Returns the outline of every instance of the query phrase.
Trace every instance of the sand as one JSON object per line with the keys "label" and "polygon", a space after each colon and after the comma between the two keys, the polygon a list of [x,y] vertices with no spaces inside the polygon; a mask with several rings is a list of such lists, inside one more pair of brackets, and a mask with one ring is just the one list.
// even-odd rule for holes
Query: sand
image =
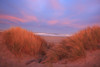
{"label": "sand", "polygon": [[61,42],[64,38],[65,38],[67,37],[59,36],[40,36],[48,42],[57,44]]}
{"label": "sand", "polygon": [[[27,55],[22,58],[15,57],[7,48],[2,42],[2,38],[0,35],[0,67],[100,67],[100,50],[98,50],[90,52],[91,51],[86,52],[86,58],[84,58],[77,60],[73,62],[67,62],[67,64],[60,64],[60,62],[64,62],[65,61],[61,61],[57,63],[50,63],[42,64],[35,62],[30,63],[32,64],[26,65],[27,61],[28,62],[33,59],[35,59],[33,57],[29,56],[27,56]],[[48,36],[44,37],[42,35],[43,38],[49,42],[54,42],[55,43],[59,42],[63,39],[65,38],[61,37],[46,37]]]}

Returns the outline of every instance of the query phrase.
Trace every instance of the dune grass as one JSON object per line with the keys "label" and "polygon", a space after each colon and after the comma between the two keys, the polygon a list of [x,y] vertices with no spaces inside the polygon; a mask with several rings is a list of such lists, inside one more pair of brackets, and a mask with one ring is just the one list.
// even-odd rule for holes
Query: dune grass
{"label": "dune grass", "polygon": [[45,55],[45,51],[47,50],[47,45],[46,41],[39,36],[34,34],[35,33],[30,32],[19,27],[17,27],[13,28],[15,27],[11,28],[10,29],[3,32],[4,43],[6,44],[9,50],[17,56],[23,56],[21,55],[26,54],[36,57],[43,55]]}
{"label": "dune grass", "polygon": [[62,41],[59,45],[51,44],[53,43],[48,43],[43,39],[39,36],[38,36],[31,32],[29,32],[26,30],[22,29],[18,27],[14,28],[12,28],[3,32],[4,43],[5,43],[10,51],[16,55],[20,55],[27,54],[35,57],[39,57],[41,56],[46,58],[41,62],[45,63],[49,62],[52,63],[57,62],[61,60],[65,60],[65,59],[69,61],[73,61],[86,56],[86,51],[92,51],[98,49],[100,49],[100,26],[92,26],[94,27],[89,27],[85,29],[80,31],[73,35],[69,37],[67,37],[63,40]]}
{"label": "dune grass", "polygon": [[82,30],[75,34],[69,37],[68,37],[62,41],[60,45],[56,45],[49,50],[46,55],[47,57],[48,58],[44,61],[47,62],[56,62],[60,60],[66,59],[70,61],[73,61],[79,58],[85,57],[86,55],[85,51],[89,50],[88,51],[99,49],[100,49],[100,27],[98,26],[92,26],[94,27],[89,27],[83,30]]}

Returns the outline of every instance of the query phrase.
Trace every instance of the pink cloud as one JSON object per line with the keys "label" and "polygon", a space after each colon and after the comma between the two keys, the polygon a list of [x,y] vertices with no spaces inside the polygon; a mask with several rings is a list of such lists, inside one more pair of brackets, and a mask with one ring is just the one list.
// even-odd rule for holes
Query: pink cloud
{"label": "pink cloud", "polygon": [[64,26],[68,26],[76,28],[85,28],[87,26],[85,25],[81,25],[76,23],[81,20],[77,19],[72,19],[64,18],[66,19],[56,20],[60,23],[59,24],[63,26],[64,24]]}
{"label": "pink cloud", "polygon": [[63,19],[61,24],[70,24],[77,21],[76,19],[74,20],[75,19],[71,20],[66,18],[64,19]]}
{"label": "pink cloud", "polygon": [[52,20],[47,22],[51,25],[56,25],[54,24],[58,23],[58,20]]}
{"label": "pink cloud", "polygon": [[53,25],[58,24],[64,26],[62,25],[67,26],[78,28],[82,28],[85,27],[81,25],[81,26],[78,24],[76,24],[74,23],[79,21],[79,19],[73,19],[63,18],[65,19],[61,19],[57,20],[58,19],[54,20],[49,20],[51,21],[46,20],[43,22],[46,22],[51,25]]}
{"label": "pink cloud", "polygon": [[17,16],[5,15],[0,15],[0,19],[4,19],[9,21],[17,23],[18,22],[22,22],[23,23],[31,21],[33,21],[37,22],[39,20],[34,16],[24,15],[23,18],[15,17]]}
{"label": "pink cloud", "polygon": [[4,19],[14,22],[19,22],[17,21],[22,22],[23,22],[24,24],[25,20],[17,17],[6,15],[0,15],[0,19]]}
{"label": "pink cloud", "polygon": [[62,19],[58,22],[60,22],[60,25],[69,25],[74,23],[80,20],[78,19],[73,19],[65,18],[63,19]]}
{"label": "pink cloud", "polygon": [[23,16],[24,19],[26,19],[26,21],[33,21],[38,22],[38,20],[36,16],[28,15],[30,14],[23,12],[25,11],[20,11]]}
{"label": "pink cloud", "polygon": [[[56,20],[58,19],[52,20],[47,20],[43,19],[45,20],[42,19],[42,22],[45,22],[51,25],[56,25],[56,24],[64,26],[63,25],[69,26],[76,27],[81,27],[77,25],[74,23],[79,21],[79,19],[73,19],[63,18],[65,19],[60,19]],[[76,26],[74,26],[74,25],[75,25]]]}
{"label": "pink cloud", "polygon": [[[51,6],[53,9],[64,9],[63,7],[58,0],[42,0],[42,1],[41,0],[30,0],[30,1],[26,1],[29,2],[29,4],[28,4],[30,8],[34,9],[35,8],[33,5],[36,5],[37,7],[41,6],[39,4],[38,5],[36,5],[38,3],[41,2],[42,3],[43,2],[43,3],[47,3],[47,6]],[[30,2],[36,2],[33,4],[32,3],[30,4]],[[33,7],[34,7],[34,8]]]}
{"label": "pink cloud", "polygon": [[49,0],[50,4],[52,8],[57,9],[63,10],[64,8],[60,3],[58,0]]}
{"label": "pink cloud", "polygon": [[87,25],[83,25],[75,24],[72,24],[68,25],[68,26],[76,28],[83,28],[87,27]]}
{"label": "pink cloud", "polygon": [[[83,21],[80,21],[80,19],[64,19],[63,19],[61,24],[60,22],[60,25],[69,26],[69,27],[78,28],[87,28],[85,27],[96,25],[97,22],[98,26],[100,23],[99,21],[95,22],[94,24],[89,24],[83,25],[78,23]],[[95,16],[97,17],[91,18],[94,19],[99,19],[99,16]]]}
{"label": "pink cloud", "polygon": [[62,25],[71,27],[76,28],[84,28],[88,26],[89,25],[81,25],[76,22],[78,22],[81,20],[77,19],[73,19],[63,18],[65,19],[60,19],[56,20],[58,19],[52,20],[47,21],[49,20],[43,20],[41,21],[46,22],[51,25],[56,25],[57,24],[62,26],[64,26]]}

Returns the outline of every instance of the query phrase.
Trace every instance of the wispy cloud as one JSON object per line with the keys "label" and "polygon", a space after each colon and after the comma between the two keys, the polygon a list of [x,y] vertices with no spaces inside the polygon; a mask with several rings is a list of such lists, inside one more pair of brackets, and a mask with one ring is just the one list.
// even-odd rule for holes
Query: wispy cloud
{"label": "wispy cloud", "polygon": [[[29,29],[30,28],[31,28],[37,31],[52,32],[56,32],[60,33],[63,32],[65,33],[78,30],[87,27],[85,26],[90,26],[96,24],[100,25],[100,13],[99,9],[100,7],[100,3],[99,5],[100,0],[79,0],[75,1],[69,0],[20,0],[16,1],[12,0],[10,1],[0,1],[0,24],[3,25],[1,28],[4,26],[7,26],[8,23],[8,27],[9,26],[12,26],[10,25],[9,24],[14,24],[18,26],[22,26]],[[18,24],[18,25],[16,24],[17,22]],[[65,30],[67,29],[68,31]],[[61,30],[58,30],[59,29]]]}
{"label": "wispy cloud", "polygon": [[38,21],[36,17],[34,16],[24,15],[23,18],[15,17],[17,16],[5,15],[0,15],[0,19],[7,20],[11,22],[17,23],[20,22],[24,23],[27,22],[33,21],[37,22]]}
{"label": "wispy cloud", "polygon": [[36,33],[34,34],[45,36],[72,36],[68,34],[60,34],[48,33]]}
{"label": "wispy cloud", "polygon": [[58,0],[49,0],[50,4],[53,9],[59,10],[63,10],[64,8],[60,3]]}
{"label": "wispy cloud", "polygon": [[24,11],[20,10],[20,12],[23,17],[26,21],[33,21],[38,22],[38,18],[35,16],[31,15]]}
{"label": "wispy cloud", "polygon": [[49,20],[51,21],[47,21],[50,25],[54,25],[60,21],[57,20]]}
{"label": "wispy cloud", "polygon": [[14,16],[6,15],[0,15],[0,19],[8,20],[9,21],[17,23],[18,22],[23,22],[21,23],[27,22],[25,20]]}
{"label": "wispy cloud", "polygon": [[65,19],[61,19],[57,20],[58,19],[54,20],[49,20],[51,21],[45,20],[45,22],[46,22],[50,25],[56,25],[57,24],[63,26],[67,26],[77,28],[82,28],[87,27],[85,25],[81,25],[77,23],[81,21],[78,19],[73,19],[63,18]]}

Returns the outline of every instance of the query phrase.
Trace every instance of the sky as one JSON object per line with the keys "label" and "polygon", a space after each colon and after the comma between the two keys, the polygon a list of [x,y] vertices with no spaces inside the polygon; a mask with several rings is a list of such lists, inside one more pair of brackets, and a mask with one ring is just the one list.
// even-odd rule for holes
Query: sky
{"label": "sky", "polygon": [[100,25],[100,0],[0,0],[0,30],[5,30],[11,27],[21,27],[28,30],[35,32],[48,33],[67,34],[73,34],[82,29],[86,28],[87,26]]}

